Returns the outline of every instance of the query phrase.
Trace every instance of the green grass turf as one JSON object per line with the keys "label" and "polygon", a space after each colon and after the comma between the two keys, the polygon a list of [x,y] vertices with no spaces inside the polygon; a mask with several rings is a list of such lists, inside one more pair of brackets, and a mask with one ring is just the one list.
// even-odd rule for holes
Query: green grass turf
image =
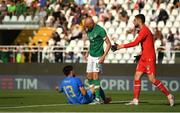
{"label": "green grass turf", "polygon": [[[174,93],[175,96],[177,101],[176,100],[176,105],[173,107],[168,106],[166,97],[160,92],[156,91],[157,92],[142,92],[140,97],[141,101],[139,105],[137,106],[128,106],[124,105],[125,101],[131,100],[133,95],[132,92],[109,92],[111,91],[106,92],[108,96],[111,96],[113,100],[113,103],[109,104],[93,105],[67,105],[65,104],[66,102],[65,98],[63,94],[60,94],[54,91],[0,91],[0,112],[6,112],[4,111],[11,112],[20,112],[18,111],[25,112],[125,112],[123,111],[130,112],[139,112],[137,111],[146,112],[154,112],[152,111],[159,112],[169,112],[176,111],[176,112],[180,111],[180,93]],[[13,106],[24,106],[26,107],[16,108],[9,108]],[[46,106],[34,106],[35,105],[48,105]],[[56,104],[58,105],[53,105]],[[3,108],[6,107],[8,108]]]}

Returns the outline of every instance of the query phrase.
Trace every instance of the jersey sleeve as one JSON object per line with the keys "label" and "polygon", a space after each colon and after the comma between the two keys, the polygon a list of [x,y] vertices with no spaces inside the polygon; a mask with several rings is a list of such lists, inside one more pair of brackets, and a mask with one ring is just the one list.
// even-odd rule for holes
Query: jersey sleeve
{"label": "jersey sleeve", "polygon": [[134,41],[126,44],[124,44],[124,48],[127,48],[135,46],[139,44],[142,40],[146,38],[147,34],[148,33],[146,29],[145,28],[141,30],[138,35]]}
{"label": "jersey sleeve", "polygon": [[84,86],[80,78],[77,77],[76,80],[78,87],[83,87]]}
{"label": "jersey sleeve", "polygon": [[100,27],[99,34],[103,39],[105,39],[107,34],[104,28]]}

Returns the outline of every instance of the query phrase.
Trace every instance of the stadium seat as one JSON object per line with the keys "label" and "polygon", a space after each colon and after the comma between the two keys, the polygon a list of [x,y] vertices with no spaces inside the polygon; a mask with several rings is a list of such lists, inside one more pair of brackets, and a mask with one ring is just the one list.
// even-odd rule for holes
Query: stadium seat
{"label": "stadium seat", "polygon": [[152,28],[156,28],[157,25],[156,22],[152,21],[150,23],[150,27]]}
{"label": "stadium seat", "polygon": [[164,60],[163,58],[162,64],[167,64],[167,60]]}
{"label": "stadium seat", "polygon": [[126,1],[123,0],[117,0],[117,3],[122,4]]}
{"label": "stadium seat", "polygon": [[110,60],[105,59],[104,63],[111,63]]}
{"label": "stadium seat", "polygon": [[179,9],[173,9],[171,15],[176,16],[178,16],[179,15],[178,10]]}
{"label": "stadium seat", "polygon": [[122,4],[122,7],[126,10],[128,10],[128,4]]}
{"label": "stadium seat", "polygon": [[180,22],[180,16],[179,14],[176,18],[177,19],[175,20]]}
{"label": "stadium seat", "polygon": [[142,14],[147,15],[147,13],[145,9],[143,9],[139,12]]}
{"label": "stadium seat", "polygon": [[27,24],[32,23],[33,19],[32,21],[32,17],[33,16],[29,15],[27,17],[26,15],[25,21]]}
{"label": "stadium seat", "polygon": [[119,35],[122,33],[122,29],[123,28],[120,27],[116,28],[116,29],[115,33]]}
{"label": "stadium seat", "polygon": [[104,0],[105,5],[106,4],[109,4],[109,0]]}
{"label": "stadium seat", "polygon": [[2,24],[6,24],[10,22],[10,16],[6,15],[2,21],[4,23]]}
{"label": "stadium seat", "polygon": [[71,40],[69,46],[73,48],[77,46],[77,42],[75,40]]}
{"label": "stadium seat", "polygon": [[60,36],[62,34],[63,30],[62,28],[57,28],[56,31],[59,35]]}
{"label": "stadium seat", "polygon": [[165,26],[162,30],[162,34],[163,34],[167,35],[169,31],[170,30],[166,27]]}
{"label": "stadium seat", "polygon": [[160,21],[157,26],[159,26],[157,27],[161,29],[165,26],[163,21]]}
{"label": "stadium seat", "polygon": [[166,9],[166,4],[165,3],[161,3],[159,7],[159,9]]}
{"label": "stadium seat", "polygon": [[116,56],[114,58],[118,60],[122,59],[122,54],[118,53],[114,55]]}
{"label": "stadium seat", "polygon": [[107,29],[111,27],[111,23],[109,21],[105,23],[104,27]]}
{"label": "stadium seat", "polygon": [[156,39],[154,45],[156,50],[158,48],[160,47],[162,43],[161,44],[161,40],[157,39],[157,41]]}
{"label": "stadium seat", "polygon": [[135,61],[130,59],[128,60],[127,61],[128,64],[133,64],[134,62]]}
{"label": "stadium seat", "polygon": [[[127,13],[129,16],[132,15],[131,9],[130,11],[128,8]],[[122,1],[124,0],[119,0]]]}
{"label": "stadium seat", "polygon": [[135,57],[133,57],[138,55],[138,54],[134,52],[134,54],[133,52],[130,56],[130,60],[133,60],[134,62]]}
{"label": "stadium seat", "polygon": [[157,3],[154,2],[152,5],[152,9],[157,9]]}
{"label": "stadium seat", "polygon": [[110,61],[112,62],[110,63],[118,63],[118,60],[114,59]]}
{"label": "stadium seat", "polygon": [[170,64],[175,64],[175,61],[174,60],[170,60],[169,63]]}
{"label": "stadium seat", "polygon": [[66,49],[66,53],[68,53],[74,50],[73,49],[71,46],[67,46]]}
{"label": "stadium seat", "polygon": [[73,52],[76,54],[80,52],[80,48],[76,46],[77,47],[73,47]]}
{"label": "stadium seat", "polygon": [[175,17],[171,15],[169,18],[170,21],[173,22],[175,21]]}
{"label": "stadium seat", "polygon": [[172,27],[171,30],[173,34],[175,34],[177,29],[174,27]]}
{"label": "stadium seat", "polygon": [[38,16],[34,16],[33,21],[34,24],[38,24],[39,22],[39,17]]}
{"label": "stadium seat", "polygon": [[107,57],[108,60],[113,60],[114,58],[114,54],[113,53],[109,53]]}
{"label": "stadium seat", "polygon": [[20,15],[18,19],[19,24],[20,23],[24,23],[25,22],[25,18],[24,15]]}
{"label": "stadium seat", "polygon": [[60,43],[63,48],[66,44],[66,41],[63,39],[61,39]]}
{"label": "stadium seat", "polygon": [[13,15],[11,18],[11,22],[10,20],[11,23],[16,23],[18,20],[17,16]]}
{"label": "stadium seat", "polygon": [[111,10],[112,17],[113,16],[115,17],[118,16],[116,10]]}
{"label": "stadium seat", "polygon": [[112,26],[113,28],[117,28],[119,26],[119,22],[115,21],[113,21]]}
{"label": "stadium seat", "polygon": [[135,38],[134,37],[133,34],[128,34],[127,37],[128,40],[131,41]]}
{"label": "stadium seat", "polygon": [[140,46],[136,46],[135,48],[135,52],[139,54],[141,51],[141,47]]}
{"label": "stadium seat", "polygon": [[82,40],[78,40],[77,45],[79,47],[83,48],[84,46],[84,41]]}
{"label": "stadium seat", "polygon": [[127,52],[130,54],[134,53],[134,51],[135,51],[133,47],[129,48],[127,48]]}
{"label": "stadium seat", "polygon": [[123,58],[123,59],[128,60],[130,59],[130,54],[128,53],[124,53]]}
{"label": "stadium seat", "polygon": [[122,59],[119,61],[119,63],[124,64],[126,63],[126,60]]}
{"label": "stadium seat", "polygon": [[117,41],[119,38],[118,34],[114,33],[110,38],[110,39],[112,38],[115,39],[111,41]]}
{"label": "stadium seat", "polygon": [[167,21],[166,26],[167,28],[171,28],[172,26],[172,22],[171,21]]}
{"label": "stadium seat", "polygon": [[133,22],[134,18],[134,16],[130,16],[129,21],[129,22]]}
{"label": "stadium seat", "polygon": [[126,35],[125,34],[121,34],[119,38],[119,40],[123,41],[126,40]]}
{"label": "stadium seat", "polygon": [[173,27],[178,28],[180,27],[180,22],[176,21],[175,21],[173,25]]}
{"label": "stadium seat", "polygon": [[133,16],[137,15],[138,13],[139,15],[139,11],[137,10],[133,10]]}
{"label": "stadium seat", "polygon": [[107,33],[111,35],[115,33],[114,27],[110,27],[107,32],[109,32]]}
{"label": "stadium seat", "polygon": [[121,21],[119,26],[122,28],[125,28],[126,27],[126,23]]}
{"label": "stadium seat", "polygon": [[109,0],[110,5],[111,4],[114,4],[115,2],[115,0]]}

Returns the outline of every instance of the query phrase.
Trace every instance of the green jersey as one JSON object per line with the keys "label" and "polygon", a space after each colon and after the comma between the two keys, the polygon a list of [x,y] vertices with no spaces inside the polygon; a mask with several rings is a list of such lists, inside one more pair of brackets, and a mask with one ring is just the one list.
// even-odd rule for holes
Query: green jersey
{"label": "green jersey", "polygon": [[103,49],[104,40],[106,36],[107,35],[105,30],[100,26],[99,25],[95,25],[93,29],[92,30],[87,32],[88,38],[90,42],[90,47],[89,52],[91,56],[95,57],[99,57],[103,55],[104,53],[104,47]]}

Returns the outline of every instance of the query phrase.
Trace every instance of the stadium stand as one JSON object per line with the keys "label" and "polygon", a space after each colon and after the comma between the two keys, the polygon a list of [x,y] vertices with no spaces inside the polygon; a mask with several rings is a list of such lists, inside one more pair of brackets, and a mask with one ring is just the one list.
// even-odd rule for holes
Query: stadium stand
{"label": "stadium stand", "polygon": [[[179,0],[91,0],[88,2],[85,0],[81,3],[77,1],[73,2],[67,2],[59,0],[45,0],[45,2],[40,2],[37,0],[26,0],[19,2],[11,0],[4,1],[2,0],[1,1],[0,11],[2,12],[0,18],[1,23],[0,28],[3,29],[9,28],[14,29],[38,29],[38,32],[34,35],[33,39],[28,43],[37,45],[40,40],[43,47],[48,46],[47,44],[53,41],[55,43],[50,46],[54,46],[58,44],[66,48],[63,56],[66,59],[70,58],[73,62],[77,61],[84,62],[83,52],[77,52],[85,49],[89,44],[87,37],[83,29],[83,18],[87,16],[87,15],[92,16],[95,22],[106,29],[112,43],[127,43],[133,40],[136,35],[134,33],[130,34],[127,31],[133,28],[132,23],[135,15],[141,13],[146,15],[146,23],[154,34],[156,33],[156,29],[160,30],[163,36],[160,40],[161,44],[155,44],[158,53],[159,48],[164,48],[165,54],[162,63],[175,63],[175,55],[168,55],[172,50],[176,50],[180,48],[180,34],[179,36],[180,28],[180,4]],[[106,59],[105,63],[133,63],[133,56],[140,53],[140,46],[136,46],[138,47],[128,49],[124,49],[120,50],[116,53],[110,52]],[[168,45],[168,38],[170,31],[173,33],[174,41],[171,41]],[[25,8],[26,12],[17,10],[13,10],[14,4],[16,8],[21,7]],[[159,43],[159,39],[155,38],[155,43]],[[4,9],[5,5],[8,8]]]}

